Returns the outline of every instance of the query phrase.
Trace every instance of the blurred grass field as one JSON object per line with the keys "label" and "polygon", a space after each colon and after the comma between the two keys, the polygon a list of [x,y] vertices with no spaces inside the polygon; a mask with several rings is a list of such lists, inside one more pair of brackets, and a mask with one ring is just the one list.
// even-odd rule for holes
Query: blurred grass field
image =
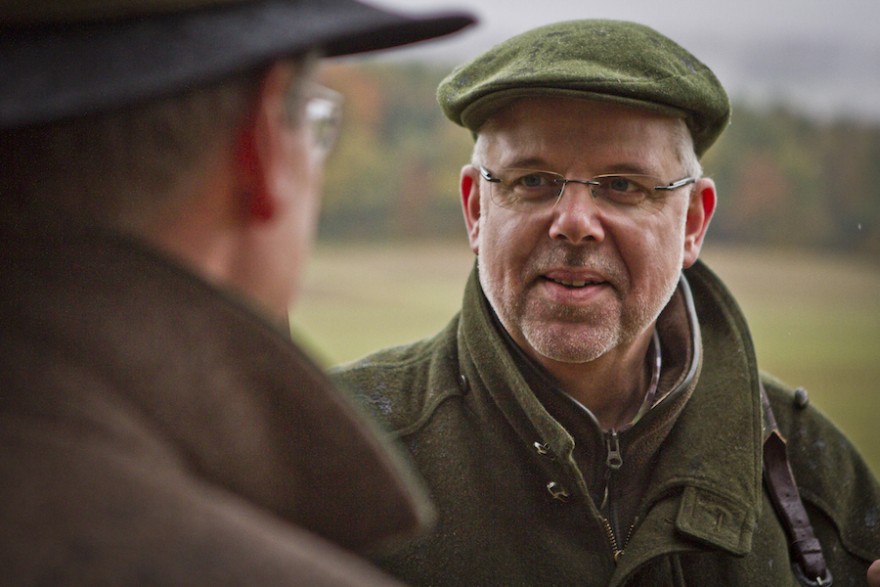
{"label": "blurred grass field", "polygon": [[[782,252],[714,246],[708,244],[702,257],[725,280],[749,319],[761,367],[792,385],[805,387],[816,405],[845,432],[869,462],[875,474],[880,474],[880,303],[880,265],[831,253]],[[381,347],[404,343],[436,333],[459,308],[464,284],[474,259],[463,238],[461,243],[319,244],[308,268],[301,297],[291,317],[296,334],[327,365],[349,361]]]}

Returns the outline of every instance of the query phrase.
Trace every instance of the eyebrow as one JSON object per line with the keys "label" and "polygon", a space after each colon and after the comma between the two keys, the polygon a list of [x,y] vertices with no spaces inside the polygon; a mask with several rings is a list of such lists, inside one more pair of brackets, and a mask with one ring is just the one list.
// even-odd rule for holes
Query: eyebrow
{"label": "eyebrow", "polygon": [[[656,176],[658,175],[656,171],[647,169],[638,163],[622,162],[611,165],[605,168],[601,171],[593,174],[594,175],[630,174]],[[554,166],[540,156],[528,156],[516,159],[507,165],[503,165],[504,168],[543,170],[550,171],[555,170]]]}

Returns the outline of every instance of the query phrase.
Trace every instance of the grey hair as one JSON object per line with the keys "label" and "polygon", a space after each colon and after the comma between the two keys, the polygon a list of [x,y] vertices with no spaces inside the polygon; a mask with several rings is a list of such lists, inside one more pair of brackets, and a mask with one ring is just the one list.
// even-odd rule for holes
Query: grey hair
{"label": "grey hair", "polygon": [[700,178],[703,174],[703,169],[698,156],[695,151],[694,142],[691,132],[683,121],[679,124],[675,125],[674,130],[674,139],[678,152],[678,159],[683,169],[684,175]]}

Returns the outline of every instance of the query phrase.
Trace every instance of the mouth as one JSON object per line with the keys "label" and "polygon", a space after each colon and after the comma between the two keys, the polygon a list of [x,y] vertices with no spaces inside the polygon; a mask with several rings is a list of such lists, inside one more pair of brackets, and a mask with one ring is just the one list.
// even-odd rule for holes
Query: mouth
{"label": "mouth", "polygon": [[558,278],[547,276],[543,276],[543,279],[570,289],[580,289],[585,287],[605,284],[606,282],[602,280],[590,278],[591,279],[574,279]]}
{"label": "mouth", "polygon": [[577,290],[599,286],[605,286],[610,285],[607,277],[598,271],[581,267],[560,267],[543,272],[540,277],[547,285],[560,286],[569,290]]}
{"label": "mouth", "polygon": [[538,290],[544,299],[552,303],[567,307],[581,307],[592,306],[602,301],[612,290],[610,282],[602,276],[593,272],[565,270],[556,270],[541,275],[539,281],[541,285]]}

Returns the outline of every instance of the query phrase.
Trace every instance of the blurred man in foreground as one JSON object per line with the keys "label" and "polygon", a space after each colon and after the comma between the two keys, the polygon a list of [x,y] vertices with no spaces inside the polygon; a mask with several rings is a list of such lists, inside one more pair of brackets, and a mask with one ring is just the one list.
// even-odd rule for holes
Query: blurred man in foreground
{"label": "blurred man in foreground", "polygon": [[411,452],[439,507],[439,525],[426,539],[381,560],[381,566],[419,585],[796,585],[864,584],[869,563],[880,556],[880,486],[847,440],[798,393],[759,371],[746,322],[723,283],[698,258],[717,201],[714,182],[703,176],[699,159],[729,124],[728,95],[710,70],[677,44],[645,26],[615,21],[577,21],[542,27],[509,40],[454,71],[439,87],[438,97],[446,116],[475,134],[474,160],[461,171],[460,190],[470,245],[477,258],[460,314],[433,339],[378,353],[342,369],[339,374],[387,424]]}
{"label": "blurred man in foreground", "polygon": [[313,81],[317,58],[385,48],[451,33],[472,22],[464,13],[415,18],[388,13],[348,0],[229,1],[74,0],[58,3],[5,1],[0,8],[0,391],[0,585],[384,585],[397,584],[353,554],[411,533],[431,515],[419,492],[366,425],[289,338],[285,319],[316,224],[322,161],[333,142],[338,120],[338,99]]}

